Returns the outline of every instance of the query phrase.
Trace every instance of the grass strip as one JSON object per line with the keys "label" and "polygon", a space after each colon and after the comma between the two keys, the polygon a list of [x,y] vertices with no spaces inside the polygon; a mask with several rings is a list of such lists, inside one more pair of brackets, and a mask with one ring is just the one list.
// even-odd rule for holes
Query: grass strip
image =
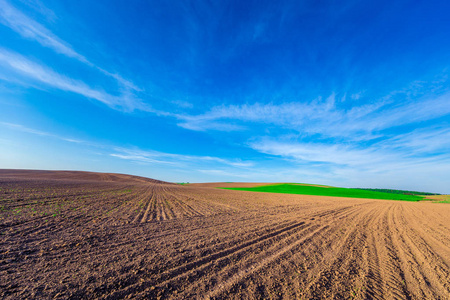
{"label": "grass strip", "polygon": [[424,200],[424,197],[416,195],[410,195],[387,193],[367,190],[333,187],[325,187],[294,184],[273,184],[269,185],[246,188],[221,188],[223,189],[247,191],[276,193],[295,194],[309,195],[328,196],[358,198],[377,199],[390,200],[413,201],[417,202],[418,201]]}

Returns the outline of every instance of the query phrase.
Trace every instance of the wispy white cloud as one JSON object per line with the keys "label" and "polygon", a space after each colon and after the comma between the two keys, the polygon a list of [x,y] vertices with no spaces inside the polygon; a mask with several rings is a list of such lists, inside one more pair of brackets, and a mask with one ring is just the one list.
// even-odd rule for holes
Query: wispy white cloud
{"label": "wispy white cloud", "polygon": [[[34,20],[30,18],[10,4],[7,0],[0,0],[0,23],[10,28],[25,38],[36,41],[43,46],[51,49],[56,52],[77,60],[91,67],[96,69],[105,75],[115,79],[120,85],[127,89],[138,91],[143,91],[130,81],[124,78],[119,74],[112,72],[110,72],[96,65],[87,59],[86,57],[74,50],[72,46],[54,34],[48,29]],[[39,7],[41,11],[45,9],[46,14],[49,15],[51,11],[39,3],[35,3],[35,6]]]}
{"label": "wispy white cloud", "polygon": [[[180,119],[186,122],[179,124],[186,128],[204,128],[208,129],[210,128],[217,129],[220,121],[231,120],[237,120],[249,122],[262,122],[282,125],[294,122],[298,124],[302,122],[306,118],[311,118],[318,117],[317,114],[328,106],[327,104],[323,107],[315,103],[309,104],[311,105],[300,103],[268,104],[255,103],[255,104],[220,106],[213,107],[210,111],[203,114],[194,116],[190,115],[180,116]],[[238,125],[235,129],[241,129]],[[228,130],[229,127],[224,127]]]}
{"label": "wispy white cloud", "polygon": [[43,131],[37,130],[23,126],[23,125],[5,122],[0,122],[0,124],[9,128],[17,130],[24,132],[31,133],[36,135],[47,136],[53,136],[52,134]]}
{"label": "wispy white cloud", "polygon": [[304,165],[319,164],[322,168],[324,164],[336,170],[343,170],[350,169],[357,172],[380,173],[396,170],[418,170],[422,167],[433,166],[437,167],[445,165],[450,169],[450,131],[447,127],[437,130],[430,128],[392,137],[367,146],[352,144],[326,144],[314,142],[283,141],[266,138],[249,144],[251,148],[262,153],[277,156]]}
{"label": "wispy white cloud", "polygon": [[106,75],[113,78],[117,80],[118,83],[126,89],[128,90],[132,90],[138,92],[144,91],[143,90],[143,89],[137,86],[132,82],[131,81],[124,78],[119,74],[117,73],[112,73],[104,69],[97,66],[95,66],[95,68],[105,75]]}
{"label": "wispy white cloud", "polygon": [[50,9],[45,6],[40,0],[18,0],[23,3],[42,16],[47,20],[51,22],[55,21],[57,18],[56,14]]}
{"label": "wispy white cloud", "polygon": [[[369,130],[386,129],[386,128],[430,120],[450,114],[450,93],[446,93],[438,97],[434,97],[416,100],[405,103],[399,102],[401,103],[391,107],[365,120],[360,121],[359,126],[365,126]],[[364,121],[364,124],[360,123]]]}
{"label": "wispy white cloud", "polygon": [[232,160],[209,156],[202,156],[188,155],[168,153],[156,151],[145,151],[138,149],[132,149],[126,148],[116,147],[113,149],[117,152],[109,155],[119,158],[135,161],[154,163],[179,164],[181,163],[185,164],[186,163],[192,164],[193,163],[213,163],[235,167],[240,168],[245,168],[253,166],[253,163],[239,160]]}
{"label": "wispy white cloud", "polygon": [[[333,94],[324,100],[320,97],[309,103],[301,102],[294,102],[278,104],[263,104],[259,103],[240,105],[218,106],[214,107],[209,111],[203,114],[197,115],[181,115],[177,117],[183,121],[178,125],[187,129],[196,130],[220,130],[224,131],[241,130],[245,128],[241,123],[249,123],[270,124],[309,133],[321,133],[326,135],[337,136],[349,133],[342,131],[347,130],[353,132],[357,128],[351,128],[349,123],[347,128],[332,126],[341,123],[345,124],[350,119],[361,119],[383,107],[386,103],[382,102],[355,107],[347,111],[337,108],[335,102],[335,95]],[[363,127],[358,129],[362,131]],[[238,124],[235,122],[243,122]]]}
{"label": "wispy white cloud", "polygon": [[228,178],[241,178],[250,179],[251,177],[250,175],[246,174],[242,174],[231,171],[227,171],[220,169],[200,169],[196,171],[198,171],[202,173],[214,176],[222,176]]}
{"label": "wispy white cloud", "polygon": [[405,134],[400,134],[379,143],[380,146],[388,149],[408,151],[414,155],[429,155],[439,153],[450,153],[450,128],[446,127],[432,127],[430,128],[421,128]]}
{"label": "wispy white cloud", "polygon": [[38,130],[24,126],[20,124],[11,123],[5,122],[0,122],[0,125],[7,127],[7,128],[23,132],[41,136],[45,136],[54,138],[68,142],[81,144],[82,143],[87,143],[83,141],[76,139],[65,137],[60,136],[55,134],[44,131]]}
{"label": "wispy white cloud", "polygon": [[[83,82],[79,80],[76,80],[60,74],[49,68],[32,61],[19,54],[0,48],[0,65],[7,69],[8,69],[20,77],[28,80],[32,80],[31,84],[38,82],[47,86],[81,95],[85,97],[99,101],[114,108],[120,108],[128,110],[138,109],[151,110],[139,100],[134,98],[132,94],[125,94],[118,96],[112,95],[100,90],[93,89]],[[12,82],[15,80],[12,76],[8,76]],[[6,76],[2,77],[6,80]]]}
{"label": "wispy white cloud", "polygon": [[250,147],[253,149],[263,153],[282,157],[304,163],[329,163],[337,165],[355,166],[363,166],[368,162],[375,163],[379,163],[386,160],[387,156],[386,154],[382,154],[373,149],[358,149],[348,146],[333,144],[305,143],[291,142],[282,142],[274,140],[264,140],[262,141],[250,143]]}
{"label": "wispy white cloud", "polygon": [[304,133],[313,134],[319,134],[325,137],[342,137],[352,140],[358,140],[371,139],[379,137],[378,132],[393,127],[430,120],[450,114],[450,92],[440,96],[406,101],[395,104],[387,97],[376,102],[353,107],[349,109],[340,108],[336,103],[334,94],[325,99],[319,98],[308,103],[302,102],[295,102],[279,104],[263,104],[259,103],[240,105],[216,106],[206,113],[198,115],[183,115],[177,116],[181,121],[178,126],[188,129],[200,131],[209,130],[220,130],[224,131],[241,130],[246,128],[245,124],[257,124],[274,125]]}
{"label": "wispy white cloud", "polygon": [[127,160],[138,162],[148,163],[155,164],[153,163],[162,164],[176,165],[176,163],[175,162],[162,160],[154,159],[144,155],[134,154],[127,154],[111,153],[110,156],[122,159]]}
{"label": "wispy white cloud", "polygon": [[57,52],[76,59],[84,63],[91,64],[85,57],[74,50],[67,44],[42,25],[31,19],[11,5],[5,0],[0,0],[0,22],[18,33],[24,37],[30,39],[35,40],[41,44],[42,46],[50,48]]}
{"label": "wispy white cloud", "polygon": [[[178,126],[189,130],[198,131],[205,131],[212,130],[228,132],[244,130],[246,127],[238,125],[224,122],[215,122],[211,121],[199,120],[189,119],[191,120],[178,123]],[[177,118],[185,120],[187,119],[186,116],[175,115]]]}
{"label": "wispy white cloud", "polygon": [[[169,153],[151,150],[144,151],[137,148],[130,148],[118,147],[111,145],[100,144],[86,141],[70,137],[64,137],[53,133],[32,128],[20,124],[4,122],[0,122],[0,126],[3,126],[13,130],[19,131],[35,135],[49,137],[67,142],[81,144],[106,151],[107,151],[109,156],[126,160],[144,163],[153,163],[169,165],[178,165],[182,164],[187,165],[208,165],[215,164],[219,166],[224,166],[241,169],[249,168],[253,166],[253,162],[243,161],[240,159],[227,159],[211,156],[188,155]],[[112,148],[114,152],[110,152]]]}
{"label": "wispy white cloud", "polygon": [[193,104],[191,102],[180,100],[175,100],[170,102],[177,106],[183,108],[189,108],[187,109],[193,108]]}

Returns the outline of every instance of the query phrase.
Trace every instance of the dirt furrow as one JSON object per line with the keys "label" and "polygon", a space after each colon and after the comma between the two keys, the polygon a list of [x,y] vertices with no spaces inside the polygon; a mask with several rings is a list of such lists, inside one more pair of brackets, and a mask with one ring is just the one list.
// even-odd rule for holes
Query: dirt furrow
{"label": "dirt furrow", "polygon": [[[322,242],[320,249],[323,263],[319,263],[318,277],[310,281],[309,285],[304,289],[309,291],[305,294],[306,298],[315,298],[323,296],[333,298],[342,298],[357,297],[366,289],[365,280],[364,268],[362,268],[362,262],[367,260],[367,251],[366,246],[367,234],[365,231],[369,224],[373,222],[373,217],[378,213],[373,210],[360,211],[354,218],[347,218],[345,229],[338,225],[339,229],[335,231],[339,234]],[[341,278],[346,278],[349,284],[345,286],[339,284]]]}
{"label": "dirt furrow", "polygon": [[380,241],[382,241],[382,237],[378,234],[379,230],[383,225],[383,217],[387,212],[388,208],[387,206],[378,208],[378,215],[374,217],[373,223],[368,228],[367,252],[366,281],[367,288],[365,292],[364,298],[381,300],[386,299],[383,274],[381,270],[382,266],[382,258],[380,252],[384,250],[384,245],[380,245]]}
{"label": "dirt furrow", "polygon": [[0,299],[50,298],[59,299],[115,299],[119,298],[154,299],[159,297],[169,299],[450,299],[450,206],[445,204],[420,203],[232,191],[203,187],[176,185],[124,176],[118,181],[105,182],[100,180],[115,180],[115,175],[85,175],[96,180],[72,180],[65,177],[66,173],[56,173],[66,179],[52,179],[45,172],[46,180],[28,179],[21,173],[22,178],[0,176],[1,205],[0,218]]}
{"label": "dirt furrow", "polygon": [[[241,268],[247,270],[253,270],[257,264],[259,270],[266,264],[259,264],[260,260],[268,263],[279,257],[273,253],[285,254],[298,244],[297,240],[299,237],[300,233],[306,235],[311,231],[317,230],[319,234],[319,225],[313,225],[310,223],[300,231],[290,232],[280,240],[278,239],[269,243],[264,239],[256,243],[252,242],[251,245],[245,245],[245,247],[239,247],[239,251],[234,251],[228,255],[222,256],[213,263],[206,266],[210,270],[195,268],[194,278],[201,274],[218,274],[214,276],[217,277],[221,274],[222,278],[210,279],[207,281],[222,282],[230,280],[234,284],[238,283],[228,278],[242,278],[241,276],[233,277],[235,273],[239,273]],[[181,278],[172,278],[167,283],[177,280],[183,282],[175,284],[176,286],[188,282],[192,291],[204,290],[205,286],[197,286],[195,283],[191,288],[192,280],[192,271]],[[350,213],[343,210],[338,210],[334,212],[336,216],[343,213]],[[170,288],[170,286],[157,291],[161,293]],[[329,228],[328,224],[322,229],[324,230]],[[286,251],[280,250],[280,247],[284,248]],[[328,213],[321,216],[329,215],[332,213]],[[258,247],[254,244],[262,245]],[[193,295],[187,295],[188,298]],[[249,274],[245,272],[241,274]],[[163,287],[163,284],[158,285]],[[328,222],[321,222],[326,224]]]}
{"label": "dirt furrow", "polygon": [[[450,298],[449,269],[443,260],[426,246],[427,244],[406,222],[403,214],[398,213],[396,218],[393,220],[396,227],[395,232],[406,261],[408,262],[405,267],[410,278],[409,281],[416,283],[413,292],[414,295],[418,295],[423,298]],[[396,209],[402,211],[403,206]]]}
{"label": "dirt furrow", "polygon": [[[131,289],[135,292],[140,290],[141,291],[155,286],[156,285],[163,285],[171,281],[179,279],[182,276],[189,275],[189,273],[211,263],[211,262],[223,259],[237,252],[261,242],[271,239],[301,227],[306,223],[300,222],[270,233],[252,240],[207,256],[164,272],[158,276],[158,279],[153,279],[152,281],[145,284],[139,284],[139,286],[131,286],[127,289]],[[128,292],[125,290],[110,295],[111,298],[121,297]]]}
{"label": "dirt furrow", "polygon": [[137,206],[137,213],[134,217],[132,223],[137,223],[142,222],[143,219],[147,217],[151,209],[151,200],[153,196],[153,191],[152,186],[150,186],[142,192],[142,195],[138,198],[137,198],[134,206],[138,205]]}
{"label": "dirt furrow", "polygon": [[207,299],[213,298],[217,296],[225,291],[229,290],[232,286],[240,281],[245,277],[252,273],[257,271],[277,259],[284,254],[290,251],[295,247],[300,246],[301,244],[309,242],[316,235],[320,233],[328,228],[328,226],[322,226],[313,231],[307,235],[286,246],[275,252],[256,263],[244,268],[227,280],[219,284],[214,288],[207,293],[204,298]]}
{"label": "dirt furrow", "polygon": [[152,214],[154,210],[156,199],[156,195],[152,193],[148,197],[147,202],[147,206],[142,217],[141,219],[140,217],[140,223],[148,222],[146,221],[149,219],[149,215],[153,215]]}
{"label": "dirt furrow", "polygon": [[383,227],[384,233],[384,250],[383,261],[384,263],[382,267],[383,271],[385,271],[384,278],[385,295],[391,299],[412,299],[409,289],[408,290],[404,269],[404,262],[402,258],[403,254],[398,244],[397,237],[394,233],[396,229],[395,230],[394,218],[396,217],[394,213],[396,205],[391,205],[385,216]]}

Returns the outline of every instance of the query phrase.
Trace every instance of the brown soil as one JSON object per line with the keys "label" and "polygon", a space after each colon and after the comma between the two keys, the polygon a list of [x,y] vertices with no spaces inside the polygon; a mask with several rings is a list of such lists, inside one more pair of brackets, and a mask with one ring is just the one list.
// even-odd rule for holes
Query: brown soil
{"label": "brown soil", "polygon": [[99,181],[129,183],[159,183],[170,184],[170,183],[143,177],[124,174],[110,173],[102,173],[79,171],[56,171],[34,170],[16,170],[0,169],[0,178],[12,178],[36,179],[40,180],[49,179],[54,180]]}
{"label": "brown soil", "polygon": [[77,172],[76,180],[56,171],[40,177],[34,173],[2,171],[0,177],[0,299],[48,298],[103,299],[135,298],[140,299],[221,299],[225,298],[244,299],[262,298],[279,299],[450,299],[450,204],[425,203],[245,192],[193,186],[185,186],[128,177],[126,181],[103,179],[112,175]]}

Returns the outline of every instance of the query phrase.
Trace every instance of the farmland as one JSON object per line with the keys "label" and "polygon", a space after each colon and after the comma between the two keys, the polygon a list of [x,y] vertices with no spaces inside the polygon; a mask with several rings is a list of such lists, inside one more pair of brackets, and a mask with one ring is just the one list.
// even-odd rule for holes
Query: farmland
{"label": "farmland", "polygon": [[80,172],[56,172],[0,170],[0,298],[6,299],[44,298],[109,299],[135,298],[140,299],[212,299],[235,298],[310,299],[328,298],[341,299],[450,299],[450,204],[438,203],[378,200],[358,198],[287,194],[217,189],[218,184],[192,184],[182,185],[127,175]]}
{"label": "farmland", "polygon": [[225,189],[248,191],[278,193],[293,194],[312,195],[327,196],[346,197],[355,198],[378,199],[411,201],[419,201],[425,199],[422,196],[397,193],[389,192],[391,193],[369,190],[333,187],[301,184],[291,184],[285,183],[283,184],[278,184],[260,185],[252,187],[229,187]]}

